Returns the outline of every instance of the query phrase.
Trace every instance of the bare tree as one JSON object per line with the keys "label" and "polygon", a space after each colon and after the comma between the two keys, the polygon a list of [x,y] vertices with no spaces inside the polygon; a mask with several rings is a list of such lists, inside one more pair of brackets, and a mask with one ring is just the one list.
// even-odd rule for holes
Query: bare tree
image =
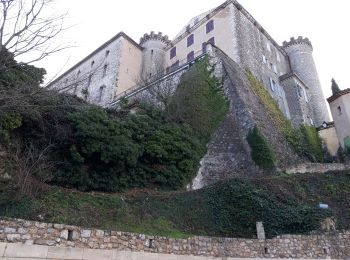
{"label": "bare tree", "polygon": [[52,171],[55,164],[49,159],[48,155],[49,151],[54,147],[50,144],[43,149],[39,150],[32,144],[27,145],[25,149],[22,149],[20,144],[17,144],[14,152],[10,153],[9,157],[9,164],[13,173],[13,179],[18,189],[18,196],[33,196],[37,195],[42,188],[44,183],[49,182],[52,178]]}
{"label": "bare tree", "polygon": [[0,11],[2,14],[0,17],[0,54],[4,48],[5,49],[11,52],[16,57],[30,53],[31,59],[26,63],[31,63],[42,59],[51,54],[66,48],[68,46],[59,45],[53,45],[51,41],[64,30],[63,21],[66,15],[65,14],[53,15],[48,12],[48,8],[52,2],[52,0],[0,0]]}

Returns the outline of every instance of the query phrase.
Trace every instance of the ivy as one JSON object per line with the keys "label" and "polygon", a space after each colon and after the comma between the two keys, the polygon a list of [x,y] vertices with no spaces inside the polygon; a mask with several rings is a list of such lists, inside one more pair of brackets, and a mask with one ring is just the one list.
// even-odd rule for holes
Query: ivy
{"label": "ivy", "polygon": [[274,100],[266,89],[262,82],[261,82],[256,79],[251,71],[247,70],[246,74],[251,86],[271,116],[272,119],[277,128],[284,136],[295,152],[301,156],[306,156],[310,160],[316,162],[323,162],[322,142],[318,135],[315,127],[311,126],[302,125],[299,129],[293,127],[291,121],[286,118],[280,109],[276,101]]}
{"label": "ivy", "polygon": [[261,133],[257,127],[256,127],[250,131],[247,136],[247,140],[251,148],[251,156],[253,160],[256,164],[257,165],[264,170],[271,170],[273,169],[276,158],[274,153],[271,147],[268,143],[266,139]]}

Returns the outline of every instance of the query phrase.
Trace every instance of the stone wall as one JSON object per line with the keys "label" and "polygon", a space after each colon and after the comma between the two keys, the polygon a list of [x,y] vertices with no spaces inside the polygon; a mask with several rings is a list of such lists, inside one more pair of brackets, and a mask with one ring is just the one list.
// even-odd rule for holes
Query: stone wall
{"label": "stone wall", "polygon": [[116,250],[125,251],[162,253],[167,254],[224,257],[241,257],[296,258],[323,258],[330,257],[343,259],[350,255],[350,231],[329,233],[320,235],[312,235],[308,236],[300,235],[286,235],[267,240],[205,237],[192,237],[185,239],[175,239],[171,238],[105,230],[88,229],[60,224],[51,224],[15,219],[2,219],[0,222],[0,242],[5,242],[9,243],[20,242],[27,245],[45,245],[55,247],[67,247]]}
{"label": "stone wall", "polygon": [[335,171],[343,171],[350,170],[350,165],[343,164],[339,163],[331,163],[327,164],[315,163],[303,163],[305,164],[301,164],[287,168],[285,171],[286,173],[290,174],[317,173],[323,173]]}

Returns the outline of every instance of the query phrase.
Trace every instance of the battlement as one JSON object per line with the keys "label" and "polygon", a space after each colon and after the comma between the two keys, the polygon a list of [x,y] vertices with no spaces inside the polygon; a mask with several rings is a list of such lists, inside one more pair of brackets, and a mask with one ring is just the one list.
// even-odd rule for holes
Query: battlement
{"label": "battlement", "polygon": [[150,34],[145,33],[143,37],[141,37],[140,41],[140,45],[141,45],[150,40],[156,40],[164,42],[166,44],[170,43],[170,41],[167,35],[163,35],[162,32],[158,32],[157,34],[153,31],[152,30]]}
{"label": "battlement", "polygon": [[300,36],[296,39],[293,37],[290,38],[290,41],[284,41],[283,44],[283,48],[287,48],[291,46],[296,45],[302,44],[309,45],[312,49],[312,44],[310,40],[308,38],[304,38],[301,36]]}

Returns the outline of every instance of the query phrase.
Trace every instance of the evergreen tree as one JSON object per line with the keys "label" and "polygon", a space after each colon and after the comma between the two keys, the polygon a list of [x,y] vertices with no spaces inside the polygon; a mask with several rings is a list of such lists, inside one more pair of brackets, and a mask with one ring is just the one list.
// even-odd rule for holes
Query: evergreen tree
{"label": "evergreen tree", "polygon": [[338,85],[334,79],[332,79],[332,91],[333,95],[334,95],[339,92],[341,91]]}

